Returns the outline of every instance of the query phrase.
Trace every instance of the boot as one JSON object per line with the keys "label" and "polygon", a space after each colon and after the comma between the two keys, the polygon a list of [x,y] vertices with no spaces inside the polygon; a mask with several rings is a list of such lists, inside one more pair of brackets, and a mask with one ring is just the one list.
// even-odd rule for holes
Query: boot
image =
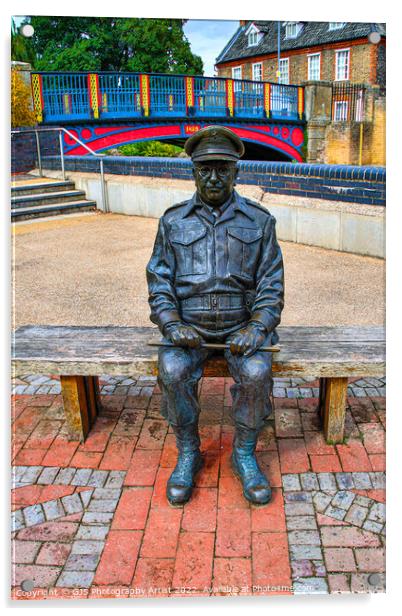
{"label": "boot", "polygon": [[179,454],[176,466],[167,483],[167,498],[171,505],[180,505],[185,503],[190,499],[196,473],[202,468],[203,461],[199,447],[200,445],[200,440],[198,432],[198,423],[181,426],[172,426],[176,437],[176,441]]}
{"label": "boot", "polygon": [[234,472],[239,478],[242,484],[244,497],[253,504],[260,505],[267,504],[271,499],[271,488],[268,480],[262,472],[255,457],[255,452],[258,436],[258,431],[237,425],[235,429],[235,435],[231,460]]}

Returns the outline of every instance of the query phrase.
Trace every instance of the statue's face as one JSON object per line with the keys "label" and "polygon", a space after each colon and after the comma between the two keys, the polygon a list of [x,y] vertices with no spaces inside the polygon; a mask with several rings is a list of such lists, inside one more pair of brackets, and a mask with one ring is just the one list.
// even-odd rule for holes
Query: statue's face
{"label": "statue's face", "polygon": [[200,162],[195,163],[193,172],[198,193],[204,202],[213,207],[218,207],[227,201],[232,194],[237,174],[236,162],[223,161],[210,161]]}

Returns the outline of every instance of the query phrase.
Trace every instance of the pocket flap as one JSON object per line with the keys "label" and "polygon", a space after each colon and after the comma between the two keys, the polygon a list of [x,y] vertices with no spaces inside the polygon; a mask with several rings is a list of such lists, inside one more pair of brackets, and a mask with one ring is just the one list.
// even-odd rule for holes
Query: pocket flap
{"label": "pocket flap", "polygon": [[169,236],[171,242],[184,245],[189,245],[202,238],[206,235],[207,230],[205,226],[199,225],[183,225],[183,227],[172,230]]}
{"label": "pocket flap", "polygon": [[228,234],[233,237],[245,243],[251,243],[260,239],[263,234],[261,230],[257,229],[246,228],[238,227],[229,227],[228,230]]}

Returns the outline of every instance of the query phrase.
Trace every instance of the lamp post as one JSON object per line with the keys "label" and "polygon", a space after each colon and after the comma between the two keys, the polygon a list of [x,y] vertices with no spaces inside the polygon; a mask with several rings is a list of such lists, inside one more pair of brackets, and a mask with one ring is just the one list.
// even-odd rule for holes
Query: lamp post
{"label": "lamp post", "polygon": [[280,69],[280,52],[281,54],[280,45],[280,31],[281,23],[279,20],[277,23],[277,48],[278,46],[277,55],[277,61],[278,65],[277,69],[277,73],[278,85],[280,82],[280,74],[281,76]]}

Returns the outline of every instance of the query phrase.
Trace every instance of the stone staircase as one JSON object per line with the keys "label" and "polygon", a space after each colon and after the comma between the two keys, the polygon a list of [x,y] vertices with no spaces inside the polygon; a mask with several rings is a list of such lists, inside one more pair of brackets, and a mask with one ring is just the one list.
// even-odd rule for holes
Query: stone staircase
{"label": "stone staircase", "polygon": [[21,221],[29,219],[92,211],[96,209],[96,201],[86,199],[85,191],[77,190],[73,182],[25,175],[13,179],[11,190],[11,218],[13,222]]}

